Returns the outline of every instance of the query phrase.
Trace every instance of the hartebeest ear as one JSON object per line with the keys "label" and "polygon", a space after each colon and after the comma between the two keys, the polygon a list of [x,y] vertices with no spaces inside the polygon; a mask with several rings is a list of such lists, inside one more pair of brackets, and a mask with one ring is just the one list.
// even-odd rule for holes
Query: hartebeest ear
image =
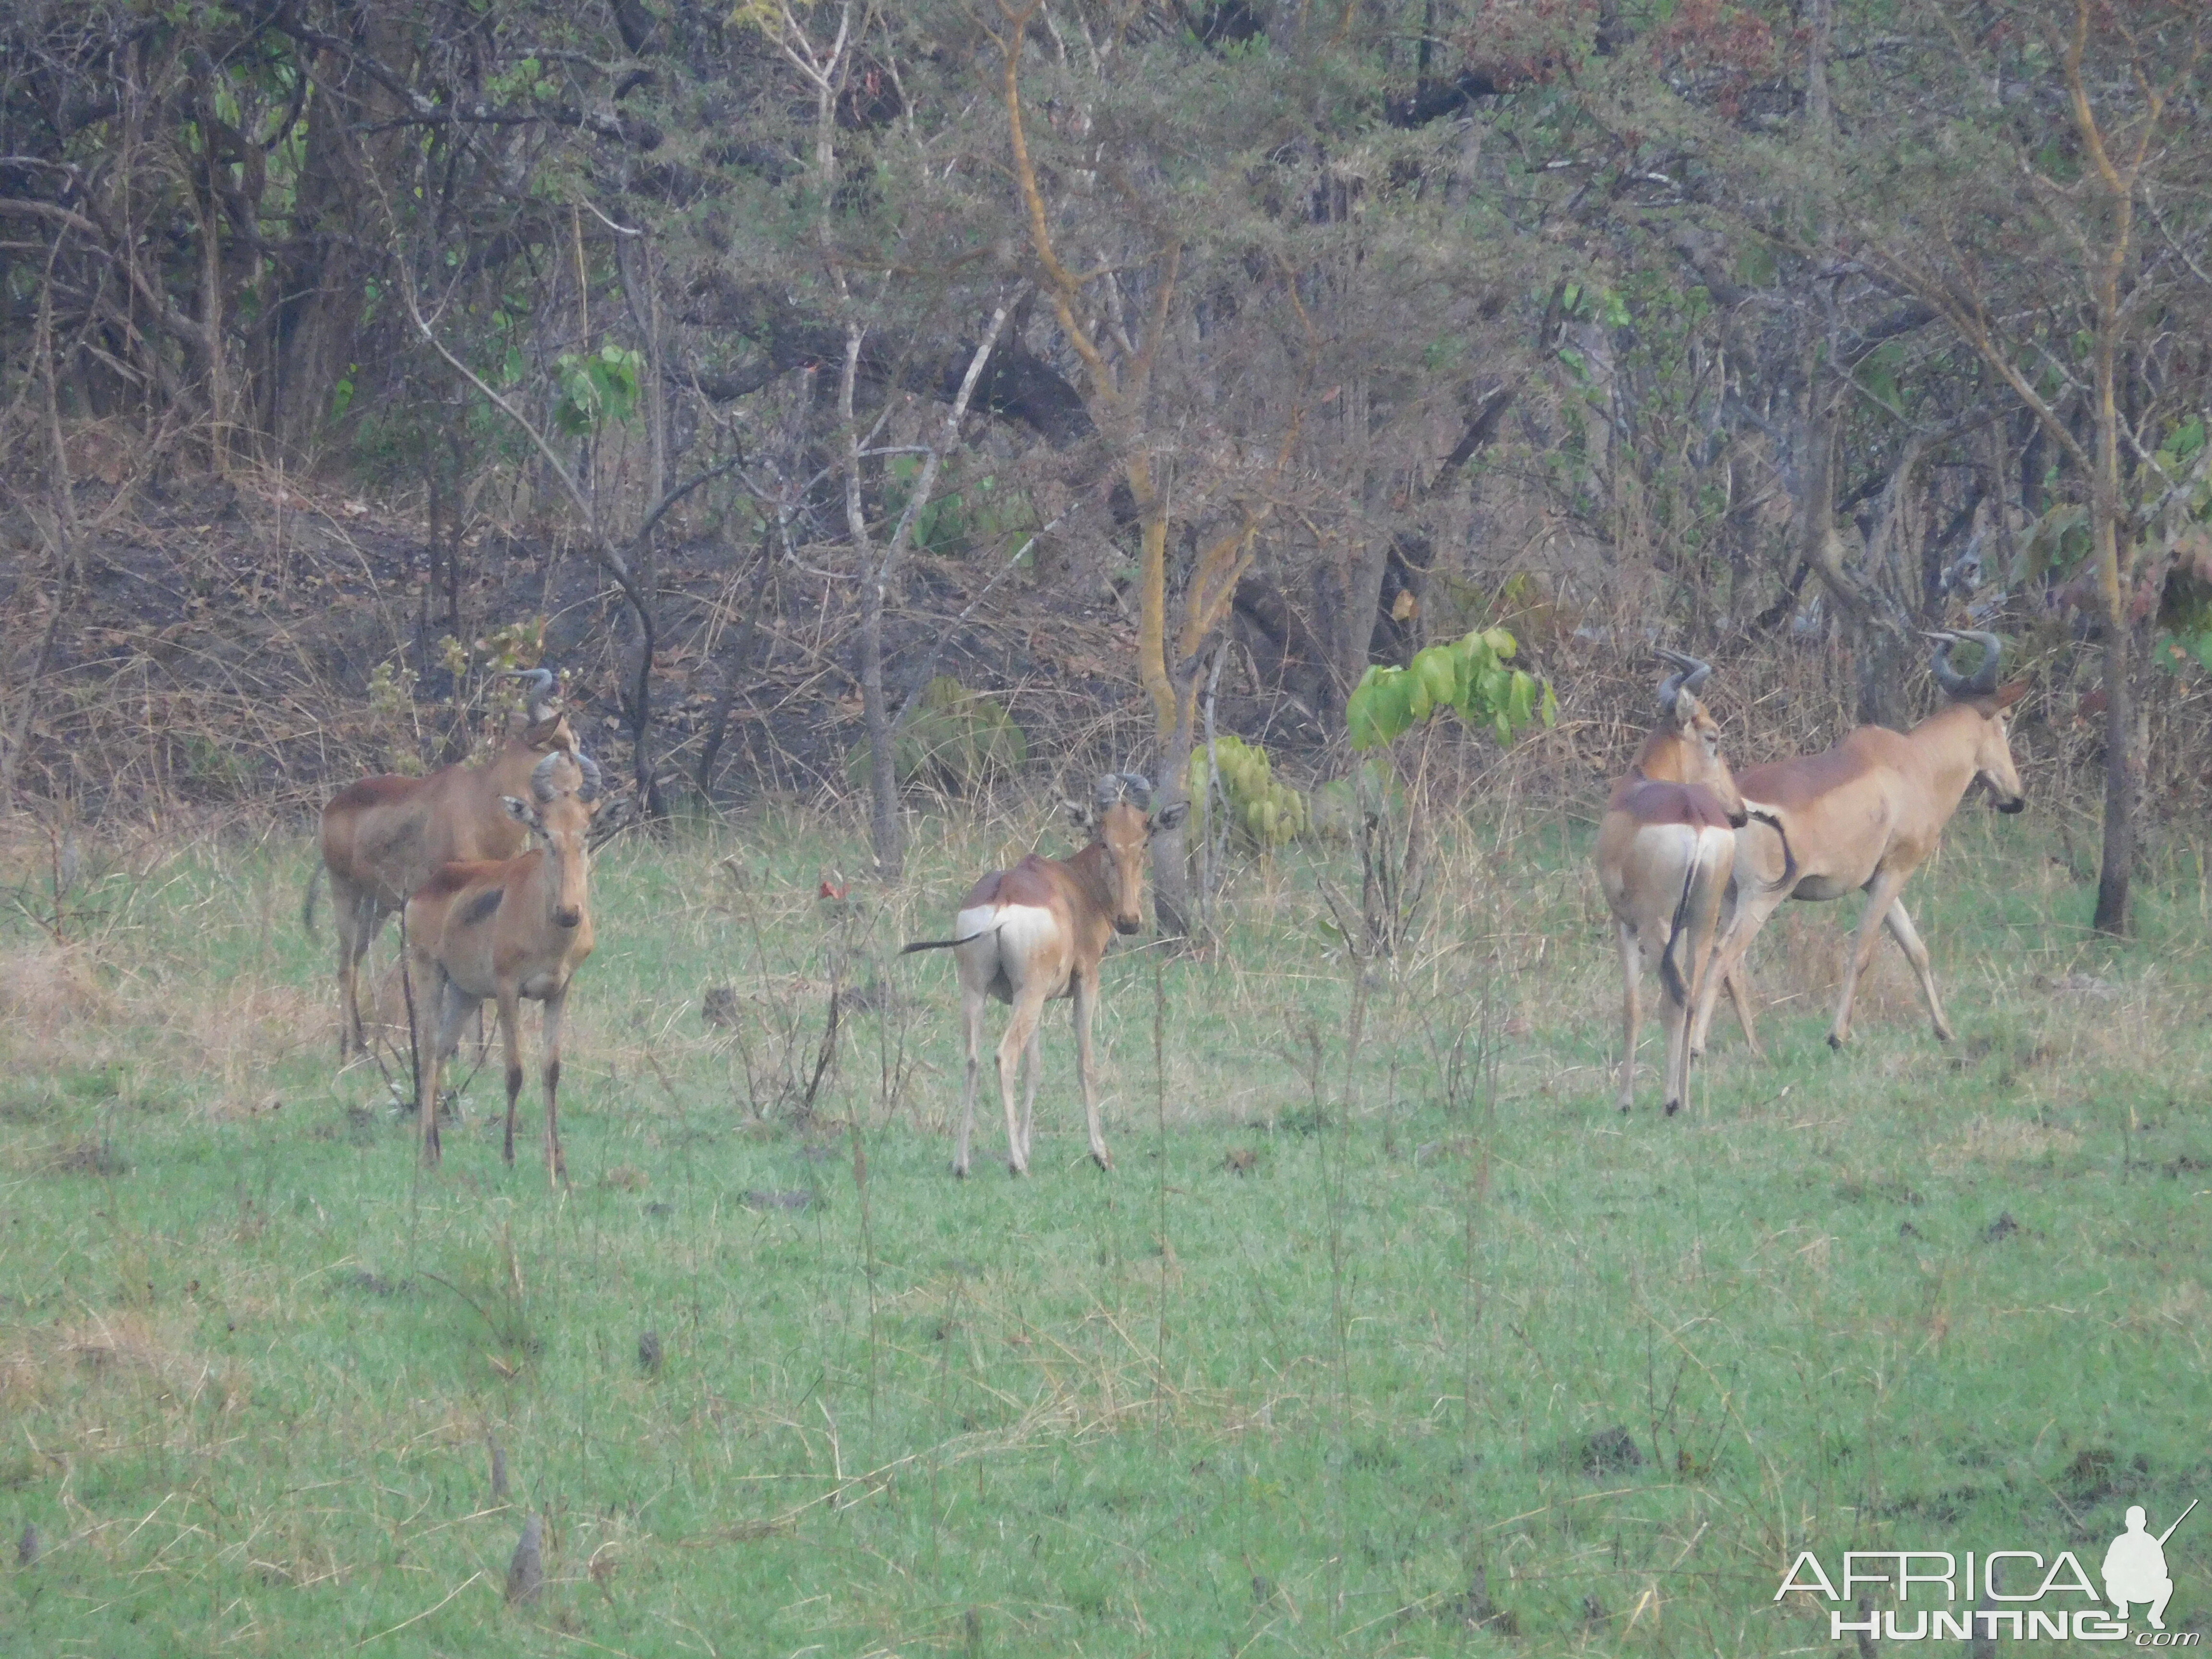
{"label": "hartebeest ear", "polygon": [[533,830],[542,830],[542,820],[536,808],[529,802],[511,795],[501,795],[501,799],[503,808],[510,817]]}
{"label": "hartebeest ear", "polygon": [[2029,690],[2029,682],[2023,678],[2014,681],[2001,688],[1994,694],[1994,700],[1999,710],[2008,708],[2021,700]]}
{"label": "hartebeest ear", "polygon": [[1176,829],[1185,821],[1190,804],[1187,799],[1174,803],[1156,814],[1152,822],[1151,829],[1153,833]]}
{"label": "hartebeest ear", "polygon": [[1073,823],[1079,828],[1090,828],[1092,823],[1091,812],[1087,805],[1075,801],[1063,799],[1061,805]]}

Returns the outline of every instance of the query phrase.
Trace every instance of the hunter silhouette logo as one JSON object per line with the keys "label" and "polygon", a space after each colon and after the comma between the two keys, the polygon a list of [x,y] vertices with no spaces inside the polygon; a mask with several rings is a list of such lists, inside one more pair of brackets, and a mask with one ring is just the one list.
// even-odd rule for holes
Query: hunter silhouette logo
{"label": "hunter silhouette logo", "polygon": [[2131,1602],[2148,1605],[2148,1621],[2154,1631],[2164,1631],[2163,1614],[2175,1588],[2166,1570],[2163,1546],[2197,1504],[2195,1498],[2166,1530],[2154,1537],[2148,1534],[2146,1512],[2141,1505],[2129,1507],[2125,1515],[2126,1530],[2111,1543],[2100,1569],[2107,1598],[2116,1607],[2119,1619],[2126,1620]]}

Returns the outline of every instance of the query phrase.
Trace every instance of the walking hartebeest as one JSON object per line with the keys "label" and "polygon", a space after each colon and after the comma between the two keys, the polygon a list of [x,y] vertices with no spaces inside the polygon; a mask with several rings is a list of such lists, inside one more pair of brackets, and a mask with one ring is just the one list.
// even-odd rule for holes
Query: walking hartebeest
{"label": "walking hartebeest", "polygon": [[[985,1000],[993,996],[1012,1006],[1008,1023],[997,1052],[997,1067],[1008,1133],[1010,1171],[1025,1175],[1042,1059],[1038,1026],[1046,1000],[1071,996],[1091,1153],[1102,1170],[1113,1168],[1103,1134],[1092,1073],[1091,1022],[1097,998],[1099,963],[1114,933],[1133,934],[1141,927],[1144,864],[1151,836],[1181,822],[1188,803],[1178,802],[1154,816],[1151,810],[1152,784],[1140,775],[1123,772],[1100,777],[1085,821],[1095,829],[1091,841],[1069,860],[1048,860],[1032,854],[1008,870],[990,872],[977,882],[962,902],[953,939],[909,943],[902,953],[947,947],[955,951],[963,1001],[966,1054],[963,1108],[953,1173],[966,1176],[976,1094],[980,1043]],[[1026,1057],[1026,1096],[1018,1118],[1015,1102],[1017,1066]]]}
{"label": "walking hartebeest", "polygon": [[[404,910],[409,950],[416,983],[427,995],[430,1041],[417,1043],[418,1103],[423,1164],[435,1166],[440,1158],[437,1108],[442,1066],[457,1048],[462,1025],[486,999],[496,998],[505,1048],[507,1107],[503,1158],[513,1164],[518,1096],[522,1084],[518,1003],[524,997],[542,1003],[546,1152],[550,1176],[556,1182],[567,1177],[556,1121],[562,1020],[569,982],[595,945],[589,905],[589,827],[600,803],[602,780],[598,764],[579,750],[570,761],[558,750],[541,757],[528,776],[529,799],[502,797],[502,811],[543,840],[543,847],[503,860],[447,863],[410,897]],[[574,783],[555,777],[557,769],[574,774]]]}
{"label": "walking hartebeest", "polygon": [[[1898,895],[1905,881],[1932,853],[1968,787],[1978,777],[1986,784],[1999,811],[2016,814],[2026,805],[2008,744],[2009,711],[2027,689],[2024,680],[1997,687],[2000,642],[1993,633],[1935,634],[1934,672],[1950,703],[1904,735],[1881,726],[1861,726],[1825,753],[1749,768],[1738,781],[1744,796],[1758,804],[1753,822],[1738,836],[1736,901],[1725,931],[1717,973],[1702,994],[1692,1035],[1693,1049],[1701,1051],[1720,975],[1733,977],[1763,924],[1784,899],[1830,900],[1862,889],[1869,896],[1846,966],[1828,1042],[1838,1048],[1849,1039],[1856,981],[1871,956],[1877,926],[1886,926],[1917,974],[1939,1040],[1954,1035],[1938,999],[1927,951]],[[1978,642],[1984,654],[1972,676],[1961,675],[1949,664],[1949,652],[1963,638]]]}
{"label": "walking hartebeest", "polygon": [[356,988],[358,965],[381,927],[441,866],[450,862],[508,859],[527,846],[527,831],[502,807],[502,800],[522,792],[544,754],[577,751],[577,739],[565,716],[552,703],[556,676],[543,668],[511,672],[530,681],[526,716],[502,748],[482,766],[450,765],[422,777],[380,774],[343,787],[322,811],[320,835],[322,861],[310,879],[301,915],[312,932],[316,883],[328,873],[337,931],[337,978],[341,998],[341,1060],[351,1050],[367,1051]]}
{"label": "walking hartebeest", "polygon": [[1720,752],[1718,727],[1696,695],[1714,671],[1699,659],[1662,650],[1677,670],[1660,687],[1658,721],[1635,763],[1614,787],[1601,826],[1596,861],[1600,882],[1617,924],[1624,983],[1624,1048],[1619,1108],[1625,1113],[1632,1107],[1641,1012],[1640,987],[1645,967],[1656,961],[1662,975],[1667,1048],[1664,1085],[1665,1112],[1676,1113],[1686,1099],[1689,1063],[1686,1035],[1691,1010],[1710,969],[1723,899],[1735,856],[1735,827],[1745,822],[1745,803]]}

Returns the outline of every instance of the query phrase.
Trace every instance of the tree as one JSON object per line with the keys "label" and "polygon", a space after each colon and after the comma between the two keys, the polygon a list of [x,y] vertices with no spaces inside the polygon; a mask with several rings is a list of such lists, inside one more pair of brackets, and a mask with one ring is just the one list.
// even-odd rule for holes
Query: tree
{"label": "tree", "polygon": [[[2147,758],[2142,677],[2173,548],[2148,520],[2182,480],[2162,476],[2159,428],[2188,409],[2161,370],[2166,335],[2191,300],[2202,307],[2204,201],[2198,189],[2211,156],[2197,116],[2212,17],[2191,0],[2046,0],[1997,12],[1946,11],[1951,91],[1923,136],[1951,143],[1895,151],[1855,216],[1854,230],[1869,263],[1932,307],[2028,411],[2069,465],[2087,507],[2105,706],[2104,834],[2094,924],[2103,933],[2127,933]],[[1966,149],[1974,189],[1961,195],[1955,149]],[[2185,208],[2183,223],[2158,215],[2160,204]],[[1882,200],[1904,209],[1894,216],[1867,210]]]}

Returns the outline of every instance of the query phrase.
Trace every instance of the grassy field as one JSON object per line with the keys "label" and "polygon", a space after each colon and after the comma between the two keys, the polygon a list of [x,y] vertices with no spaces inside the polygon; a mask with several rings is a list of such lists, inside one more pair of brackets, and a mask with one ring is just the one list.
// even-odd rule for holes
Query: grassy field
{"label": "grassy field", "polygon": [[[601,855],[599,949],[573,998],[563,1113],[573,1189],[552,1192],[538,1158],[534,1068],[518,1164],[499,1162],[497,1060],[471,1083],[441,1174],[425,1180],[377,1067],[337,1072],[327,943],[299,929],[304,841],[212,836],[83,855],[58,915],[40,849],[24,848],[0,966],[0,1528],[38,1529],[36,1565],[0,1555],[0,1652],[109,1658],[203,1654],[1774,1654],[1832,1651],[1825,1611],[1773,1591],[1797,1549],[2073,1547],[2093,1571],[2130,1501],[2164,1522],[2212,1486],[2205,1206],[2212,1183],[2206,884],[2194,852],[2154,873],[2135,945],[2099,944],[2044,812],[2002,821],[1970,802],[1944,854],[1909,888],[1960,1036],[1938,1045],[1886,940],[1845,1055],[1823,1044],[1846,904],[1790,907],[1756,957],[1770,1060],[1747,1057],[1726,1012],[1685,1116],[1658,1115],[1655,1035],[1635,1115],[1610,1108],[1617,972],[1579,823],[1459,825],[1434,925],[1399,971],[1359,973],[1330,951],[1308,854],[1237,870],[1224,947],[1203,960],[1127,947],[1108,960],[1100,1027],[1113,1175],[1088,1165],[1064,1018],[1048,1025],[1035,1179],[1009,1181],[994,1103],[979,1116],[975,1180],[948,1175],[960,1069],[951,963],[891,954],[901,939],[938,935],[969,875],[1063,830],[1036,812],[924,826],[912,881],[890,899],[819,903],[823,870],[866,865],[843,828],[781,812]],[[2177,1628],[2212,1613],[2212,1523],[2172,1541]],[[544,1591],[511,1607],[501,1589],[526,1514],[544,1517]],[[812,1106],[833,976],[849,990]]]}

